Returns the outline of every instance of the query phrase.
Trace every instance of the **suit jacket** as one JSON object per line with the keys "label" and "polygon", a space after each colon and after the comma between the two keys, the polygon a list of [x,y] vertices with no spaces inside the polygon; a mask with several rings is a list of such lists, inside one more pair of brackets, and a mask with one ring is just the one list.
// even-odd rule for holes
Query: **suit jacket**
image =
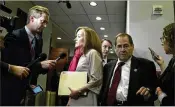
{"label": "suit jacket", "polygon": [[0,61],[0,69],[2,74],[7,73],[9,68],[9,65],[7,63]]}
{"label": "suit jacket", "polygon": [[175,77],[174,79],[175,73],[175,57],[173,58],[172,58],[168,65],[168,66],[164,72],[159,79],[159,85],[162,90],[167,96],[162,99],[162,101],[161,105],[164,106],[171,106],[175,105],[175,97],[174,99],[175,95],[174,97],[175,93],[174,85]]}
{"label": "suit jacket", "polygon": [[[131,66],[130,75],[129,84],[127,100],[128,106],[144,106],[153,105],[154,101],[155,98],[153,96],[155,92],[156,82],[156,69],[154,63],[148,60],[141,58],[137,58],[133,56],[131,60]],[[110,82],[114,71],[115,65],[116,67],[117,60],[114,60],[105,65],[104,68],[103,73],[104,71],[103,78],[103,84],[102,89],[100,95],[100,102],[102,106],[105,106],[106,104],[106,100],[109,88]],[[152,96],[148,101],[144,100],[144,97],[140,95],[136,95],[136,93],[142,86],[146,87],[152,90],[149,92],[151,92]]]}
{"label": "suit jacket", "polygon": [[[1,54],[2,56],[2,61],[15,65],[25,66],[31,62],[32,56],[31,52],[30,51],[31,48],[27,32],[26,32],[25,28],[21,28],[21,29],[16,30],[11,34],[7,34],[4,39],[5,48],[3,49]],[[2,105],[14,105],[12,106],[19,105],[19,104],[21,100],[25,95],[25,91],[29,82],[29,78],[22,80],[21,80],[17,78],[13,75],[9,73],[5,73],[7,74],[2,75]],[[30,68],[31,72],[29,77],[31,78],[31,82],[32,84],[36,84],[37,82],[37,78],[39,73],[41,73],[41,64],[39,63],[37,63]],[[35,59],[37,58],[42,51],[42,38],[40,38],[36,41],[35,50]]]}

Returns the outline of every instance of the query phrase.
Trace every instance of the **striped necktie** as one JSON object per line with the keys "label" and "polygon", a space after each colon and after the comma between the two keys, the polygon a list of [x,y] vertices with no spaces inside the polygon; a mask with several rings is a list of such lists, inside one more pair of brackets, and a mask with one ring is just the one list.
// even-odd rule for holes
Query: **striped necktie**
{"label": "striped necktie", "polygon": [[34,37],[31,42],[31,50],[32,60],[36,59],[35,58],[35,49],[36,41],[36,37]]}

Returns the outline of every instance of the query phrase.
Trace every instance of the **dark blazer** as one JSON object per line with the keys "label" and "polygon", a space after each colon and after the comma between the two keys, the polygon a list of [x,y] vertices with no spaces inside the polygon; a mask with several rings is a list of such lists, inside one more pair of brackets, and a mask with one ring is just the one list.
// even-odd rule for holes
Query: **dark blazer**
{"label": "dark blazer", "polygon": [[9,68],[9,65],[7,63],[0,61],[0,66],[1,74],[7,73]]}
{"label": "dark blazer", "polygon": [[[2,61],[9,63],[14,65],[25,66],[30,63],[32,58],[30,50],[30,44],[28,36],[26,31],[25,28],[21,28],[21,29],[16,30],[11,34],[7,34],[4,39],[5,48],[3,49],[1,54],[2,56]],[[9,73],[2,75],[2,105],[14,105],[12,106],[20,105],[21,98],[22,99],[25,95],[25,91],[29,82],[29,78],[27,79],[21,80],[17,78],[13,75]],[[31,79],[31,84],[36,84],[38,75],[42,71],[40,62],[36,64],[30,68],[31,72],[29,77],[33,77]],[[39,38],[36,42],[35,54],[36,58],[35,59],[37,58],[42,51],[42,38]]]}
{"label": "dark blazer", "polygon": [[[128,106],[144,106],[153,105],[155,97],[154,99],[153,95],[148,101],[145,101],[143,96],[137,95],[136,94],[136,93],[142,86],[147,87],[151,89],[151,94],[153,94],[154,96],[156,85],[156,69],[154,63],[148,60],[141,58],[137,58],[133,56],[131,60],[131,68],[130,75],[129,86],[127,100]],[[104,71],[103,78],[103,84],[99,98],[101,105],[104,106],[106,105],[106,100],[109,87],[112,75],[113,75],[114,69],[117,62],[117,60],[114,60],[105,65],[104,68],[103,73]]]}
{"label": "dark blazer", "polygon": [[159,79],[159,85],[163,92],[166,93],[167,97],[164,97],[162,100],[162,104],[160,105],[165,106],[172,106],[174,105],[175,107],[175,94],[174,90],[175,91],[174,87],[175,83],[174,85],[175,77],[174,79],[175,75],[175,57],[173,58],[172,58],[168,65],[168,66],[164,72]]}

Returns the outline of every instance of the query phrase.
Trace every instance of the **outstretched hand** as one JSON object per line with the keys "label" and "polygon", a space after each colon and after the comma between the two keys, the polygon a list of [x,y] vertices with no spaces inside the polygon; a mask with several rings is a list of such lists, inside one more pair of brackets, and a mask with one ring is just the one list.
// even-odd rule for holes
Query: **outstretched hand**
{"label": "outstretched hand", "polygon": [[10,67],[10,72],[21,79],[26,78],[29,74],[30,71],[29,68],[23,67],[21,66],[9,65]]}
{"label": "outstretched hand", "polygon": [[54,69],[56,64],[56,61],[54,60],[45,60],[47,61],[42,61],[41,64],[42,68],[45,69]]}
{"label": "outstretched hand", "polygon": [[136,93],[136,95],[140,95],[139,94],[146,97],[150,97],[151,96],[150,91],[150,89],[145,87],[141,87]]}

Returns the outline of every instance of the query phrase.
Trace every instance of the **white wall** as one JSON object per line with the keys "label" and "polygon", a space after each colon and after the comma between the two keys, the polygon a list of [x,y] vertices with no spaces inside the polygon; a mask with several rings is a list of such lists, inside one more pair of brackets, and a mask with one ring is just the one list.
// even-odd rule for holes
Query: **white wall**
{"label": "white wall", "polygon": [[[169,60],[171,57],[165,54],[163,49],[161,45],[160,38],[162,35],[163,27],[164,27],[168,24],[174,22],[174,14],[173,1],[169,0],[171,1],[128,1],[127,4],[127,33],[131,35],[133,39],[135,46],[135,50],[134,55],[150,59],[151,61],[152,59],[151,55],[148,49],[148,47],[150,47],[161,56],[164,58],[166,65],[168,64]],[[154,5],[162,5],[163,7],[163,14],[162,16],[158,16],[152,15],[152,6]],[[156,63],[156,68],[159,69],[158,65]]]}

